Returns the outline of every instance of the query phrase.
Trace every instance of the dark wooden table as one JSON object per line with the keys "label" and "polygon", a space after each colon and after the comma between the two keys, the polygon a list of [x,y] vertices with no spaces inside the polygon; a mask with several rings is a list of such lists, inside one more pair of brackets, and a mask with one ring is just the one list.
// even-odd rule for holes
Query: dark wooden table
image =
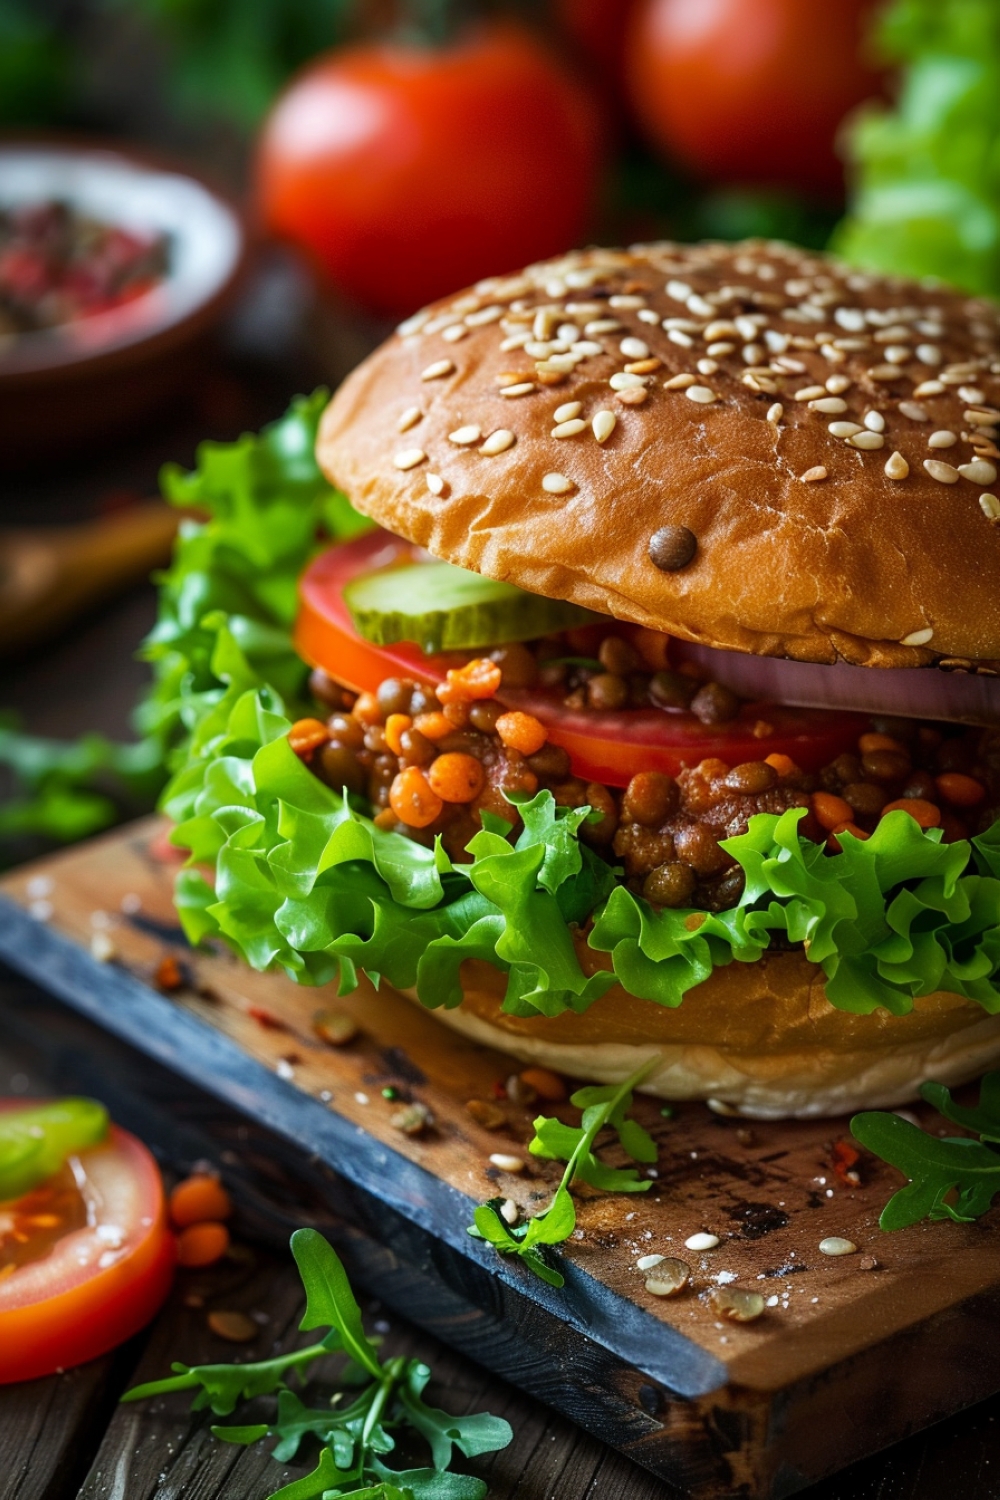
{"label": "dark wooden table", "polygon": [[[205,1414],[190,1417],[183,1397],[119,1409],[116,1399],[130,1384],[167,1373],[170,1362],[262,1357],[294,1341],[301,1301],[292,1260],[248,1240],[236,1225],[241,1256],[210,1273],[181,1274],[168,1304],[149,1330],[124,1348],[80,1370],[0,1391],[0,1500],[259,1500],[284,1481],[285,1472],[262,1449],[236,1449],[213,1440]],[[170,456],[189,463],[197,436],[229,437],[278,413],[291,390],[310,387],[318,372],[304,357],[262,364],[245,341],[206,368],[205,380],[186,408],[135,440],[70,467],[0,479],[0,522],[51,523],[92,513],[109,490],[151,492],[159,462]],[[433,1367],[432,1399],[456,1411],[489,1410],[510,1420],[516,1437],[507,1451],[471,1466],[488,1480],[495,1500],[667,1500],[672,1491],[555,1414],[393,1316],[388,1322],[385,1347],[392,1353],[417,1353]],[[129,711],[145,674],[132,655],[154,615],[153,590],[143,585],[76,626],[63,638],[0,670],[0,710],[14,708],[39,733],[71,735],[87,728],[127,736]],[[950,1492],[969,1500],[1000,1500],[1000,1397],[949,1420],[803,1493],[805,1500],[937,1500]],[[53,1086],[42,1059],[26,1053],[0,1031],[0,1095],[46,1091]],[[261,1331],[253,1345],[228,1346],[207,1327],[208,1310],[239,1308],[258,1315]],[[0,1004],[27,982],[0,970]],[[368,1306],[369,1326],[385,1317],[377,1307]]]}

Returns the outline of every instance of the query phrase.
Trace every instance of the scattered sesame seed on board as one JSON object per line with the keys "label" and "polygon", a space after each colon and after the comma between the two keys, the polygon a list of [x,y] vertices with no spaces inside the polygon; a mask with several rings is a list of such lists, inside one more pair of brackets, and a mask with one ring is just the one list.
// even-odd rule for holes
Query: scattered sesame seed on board
{"label": "scattered sesame seed on board", "polygon": [[804,472],[800,477],[802,482],[807,483],[818,482],[824,480],[828,477],[828,470],[823,465],[817,465]]}
{"label": "scattered sesame seed on board", "polygon": [[909,464],[900,452],[896,450],[891,454],[884,467],[884,471],[887,477],[893,480],[904,480],[909,474]]}
{"label": "scattered sesame seed on board", "polygon": [[928,459],[923,461],[923,468],[932,478],[941,483],[950,484],[956,483],[960,477],[957,469],[951,465],[941,460]]}
{"label": "scattered sesame seed on board", "polygon": [[709,1232],[697,1232],[688,1237],[685,1241],[685,1247],[692,1250],[708,1250],[716,1248],[720,1243],[719,1237]]}
{"label": "scattered sesame seed on board", "polygon": [[829,1236],[820,1241],[818,1248],[821,1253],[828,1256],[835,1257],[856,1253],[858,1247],[853,1241],[841,1236]]}
{"label": "scattered sesame seed on board", "polygon": [[559,495],[569,494],[575,490],[576,486],[570,478],[558,472],[553,471],[544,475],[541,482],[543,490],[550,494]]}
{"label": "scattered sesame seed on board", "polygon": [[478,450],[480,454],[487,456],[495,456],[511,448],[516,441],[516,435],[510,430],[501,428],[496,430],[488,436]]}
{"label": "scattered sesame seed on board", "polygon": [[396,468],[403,471],[407,471],[419,465],[427,460],[427,455],[421,448],[412,448],[399,451],[393,457],[393,463]]}
{"label": "scattered sesame seed on board", "polygon": [[454,362],[446,358],[434,362],[426,367],[421,373],[421,380],[429,381],[442,378],[454,372],[455,368]]}
{"label": "scattered sesame seed on board", "polygon": [[489,1158],[490,1163],[502,1171],[513,1174],[517,1174],[523,1171],[525,1167],[525,1162],[522,1158],[512,1154],[502,1153],[492,1153]]}

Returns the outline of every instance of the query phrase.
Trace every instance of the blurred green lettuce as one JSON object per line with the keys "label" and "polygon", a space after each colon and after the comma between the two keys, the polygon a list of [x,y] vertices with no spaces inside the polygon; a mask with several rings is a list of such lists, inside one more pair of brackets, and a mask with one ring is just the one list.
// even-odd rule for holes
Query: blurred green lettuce
{"label": "blurred green lettuce", "polygon": [[835,233],[831,248],[850,261],[869,268],[922,277],[934,277],[973,293],[1000,296],[1000,3],[996,0],[894,0],[880,23],[878,39],[888,60],[901,66],[896,107],[868,106],[857,116],[846,137],[853,177],[852,208]]}

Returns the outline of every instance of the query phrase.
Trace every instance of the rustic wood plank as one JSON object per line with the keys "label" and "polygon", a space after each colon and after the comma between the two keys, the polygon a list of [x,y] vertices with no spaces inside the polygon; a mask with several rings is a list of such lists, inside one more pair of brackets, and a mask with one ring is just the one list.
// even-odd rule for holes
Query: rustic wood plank
{"label": "rustic wood plank", "polygon": [[[265,1199],[283,1173],[298,1177],[280,1208],[327,1227],[351,1269],[412,1318],[492,1365],[677,1486],[699,1496],[789,1495],[827,1472],[1000,1388],[1000,1368],[983,1333],[1000,1314],[999,1213],[970,1226],[923,1225],[887,1238],[876,1230],[877,1212],[894,1184],[894,1173],[872,1161],[859,1187],[837,1181],[829,1154],[847,1122],[741,1122],[692,1105],[665,1122],[653,1101],[638,1101],[638,1113],[660,1142],[659,1178],[644,1200],[580,1195],[580,1236],[568,1246],[566,1291],[555,1294],[465,1235],[472,1203],[497,1190],[498,1174],[485,1163],[496,1148],[523,1152],[533,1111],[507,1103],[505,1130],[489,1136],[470,1119],[464,1100],[487,1096],[512,1065],[500,1054],[472,1045],[393,992],[365,987],[336,1005],[355,1014],[363,1033],[353,1047],[333,1051],[316,1039],[309,1021],[317,996],[273,975],[254,975],[223,953],[185,951],[171,906],[167,871],[149,855],[150,828],[138,825],[9,877],[3,888],[24,906],[45,886],[48,922],[36,926],[10,905],[0,943],[12,961],[37,974],[86,1014],[243,1113]],[[709,1227],[723,1239],[718,1252],[692,1256],[694,1292],[667,1303],[645,1295],[634,1259],[650,1249],[676,1253],[688,1233]],[[736,1329],[718,1320],[705,1294],[720,1274],[771,1293],[773,1305],[757,1325]],[[395,1132],[380,1087],[388,1083],[432,1107],[436,1129],[419,1140]],[[531,1160],[526,1174],[498,1182],[527,1212],[550,1192],[559,1168]],[[879,1270],[864,1271],[857,1256],[834,1262],[816,1252],[820,1237],[842,1232],[879,1257]],[[187,984],[168,1000],[149,987],[164,953],[182,959]],[[97,964],[86,951],[93,931],[111,934],[118,963]],[[156,1106],[169,1134],[177,1109],[165,1093]],[[312,1179],[303,1200],[301,1161],[312,1153]],[[223,1115],[201,1121],[214,1135]]]}

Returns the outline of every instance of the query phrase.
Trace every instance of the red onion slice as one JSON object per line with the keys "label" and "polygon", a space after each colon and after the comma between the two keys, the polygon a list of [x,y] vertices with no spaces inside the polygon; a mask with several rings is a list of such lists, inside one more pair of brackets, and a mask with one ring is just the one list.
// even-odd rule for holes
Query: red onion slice
{"label": "red onion slice", "polygon": [[839,708],[888,716],[982,724],[1000,723],[1000,678],[935,668],[887,669],[805,663],[722,650],[675,640],[670,649],[676,659],[693,661],[710,672],[713,679],[745,697],[812,707]]}

